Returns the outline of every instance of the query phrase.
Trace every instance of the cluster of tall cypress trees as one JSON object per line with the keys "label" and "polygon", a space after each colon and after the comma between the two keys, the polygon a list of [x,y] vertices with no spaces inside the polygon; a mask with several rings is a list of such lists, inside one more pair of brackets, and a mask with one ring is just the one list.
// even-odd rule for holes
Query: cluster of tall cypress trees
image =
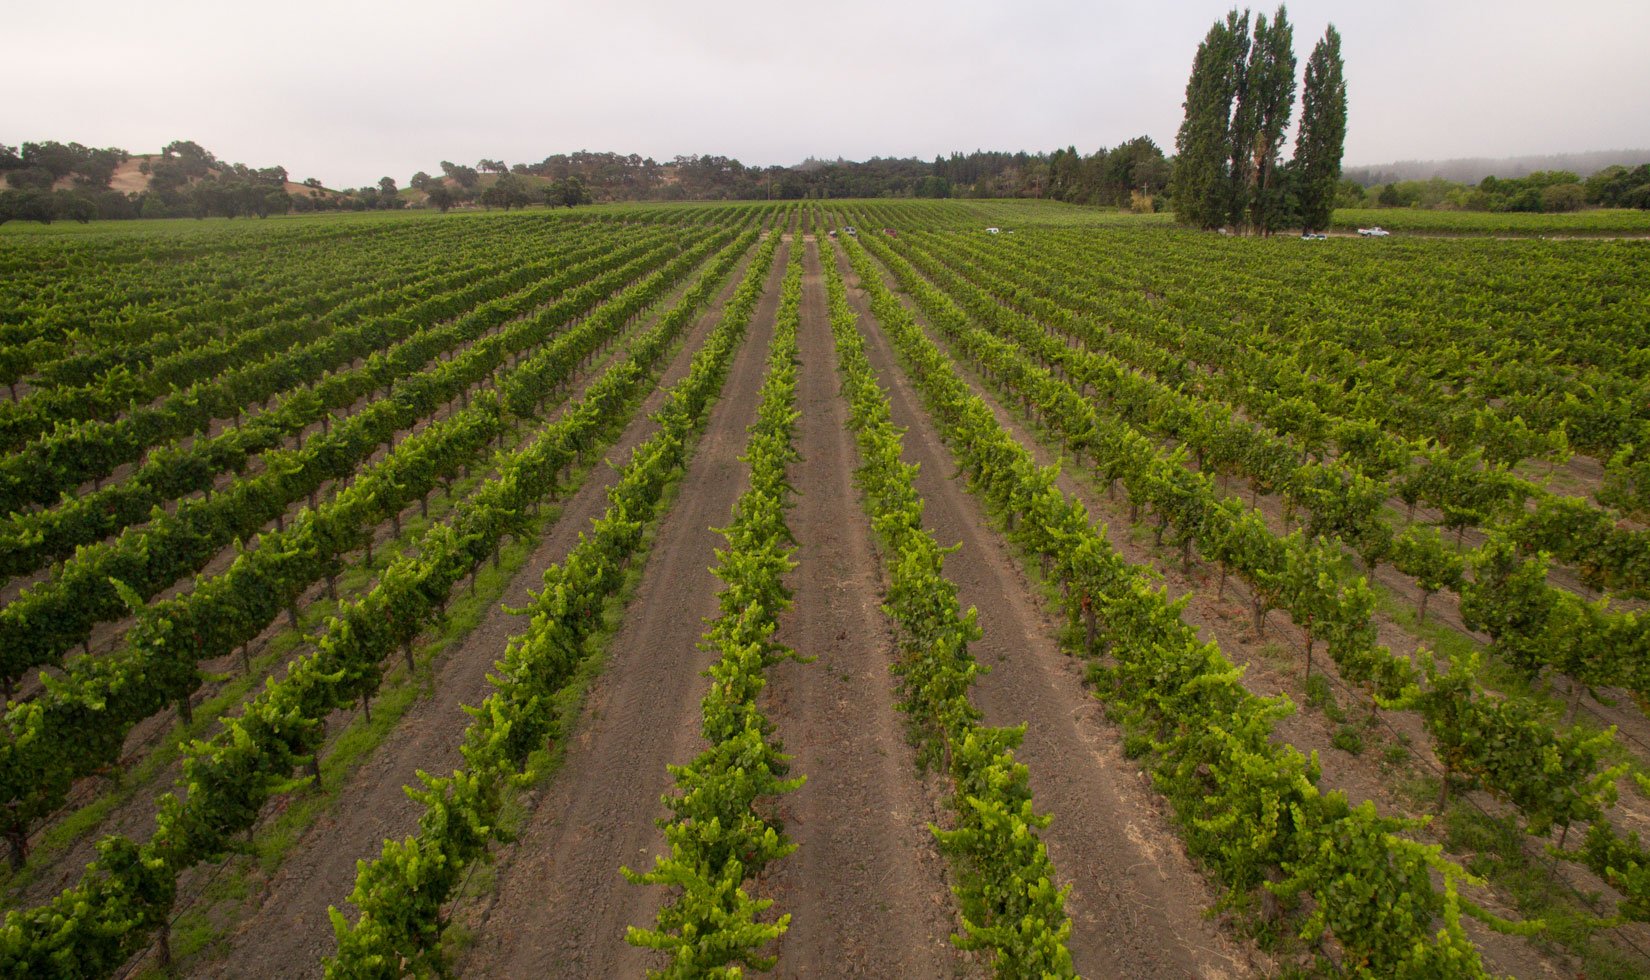
{"label": "cluster of tall cypress trees", "polygon": [[1296,100],[1296,61],[1293,51],[1293,28],[1282,5],[1269,22],[1264,13],[1254,17],[1234,9],[1214,24],[1198,49],[1186,90],[1185,117],[1177,136],[1177,158],[1171,189],[1176,217],[1184,223],[1265,234],[1295,223],[1309,230],[1326,228],[1340,175],[1346,117],[1346,95],[1339,36],[1332,24],[1314,49],[1306,69],[1301,122],[1293,160],[1281,165],[1280,155]]}

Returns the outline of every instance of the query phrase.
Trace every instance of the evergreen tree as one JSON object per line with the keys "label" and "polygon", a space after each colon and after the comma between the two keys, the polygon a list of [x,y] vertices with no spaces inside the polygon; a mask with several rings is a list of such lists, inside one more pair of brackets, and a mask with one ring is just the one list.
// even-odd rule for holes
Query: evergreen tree
{"label": "evergreen tree", "polygon": [[[1279,155],[1294,106],[1296,89],[1292,31],[1285,9],[1281,4],[1269,25],[1264,15],[1257,17],[1243,93],[1244,103],[1237,116],[1246,120],[1245,179],[1234,203],[1239,213],[1247,205],[1250,227],[1257,233],[1269,233],[1281,225],[1283,195],[1279,173]],[[1234,174],[1239,162],[1234,158]]]}
{"label": "evergreen tree", "polygon": [[1302,116],[1294,160],[1302,225],[1307,230],[1321,230],[1328,227],[1340,176],[1346,128],[1346,89],[1339,34],[1332,24],[1315,47],[1306,68],[1302,99]]}
{"label": "evergreen tree", "polygon": [[1267,25],[1263,14],[1256,19],[1254,40],[1248,32],[1249,12],[1245,9],[1229,50],[1235,92],[1228,133],[1227,187],[1225,193],[1223,222],[1235,231],[1242,227],[1253,170],[1253,147],[1258,126],[1257,104],[1250,91],[1251,51],[1260,47],[1253,42],[1266,33]]}
{"label": "evergreen tree", "polygon": [[1240,15],[1233,9],[1224,22],[1216,22],[1198,48],[1186,92],[1185,116],[1176,139],[1177,164],[1171,186],[1177,220],[1205,228],[1221,227],[1231,212],[1230,164],[1232,111],[1248,49],[1248,13]]}

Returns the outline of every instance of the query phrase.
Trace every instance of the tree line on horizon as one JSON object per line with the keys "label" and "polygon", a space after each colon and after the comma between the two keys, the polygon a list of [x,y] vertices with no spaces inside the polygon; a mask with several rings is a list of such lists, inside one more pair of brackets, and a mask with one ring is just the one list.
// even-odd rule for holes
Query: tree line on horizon
{"label": "tree line on horizon", "polygon": [[610,151],[554,154],[532,164],[484,157],[473,166],[441,160],[439,177],[419,170],[404,190],[388,175],[371,185],[334,192],[312,177],[294,194],[285,167],[254,168],[224,162],[194,141],[174,141],[141,163],[144,189],[123,193],[110,186],[117,169],[132,159],[127,150],[48,141],[0,147],[0,222],[257,215],[326,210],[475,207],[570,207],[599,202],[707,200],[886,198],[1034,198],[1144,212],[1171,211],[1183,225],[1266,235],[1287,227],[1323,230],[1336,207],[1417,207],[1509,211],[1569,211],[1588,205],[1650,209],[1650,165],[1607,167],[1584,180],[1572,171],[1552,170],[1465,185],[1438,178],[1365,187],[1341,173],[1348,104],[1339,35],[1332,24],[1310,54],[1300,88],[1301,111],[1293,156],[1281,159],[1298,95],[1292,26],[1282,4],[1271,18],[1234,9],[1210,28],[1194,57],[1173,157],[1145,135],[1084,155],[1074,145],[1048,152],[972,151],[933,158],[809,159],[792,166],[749,166],[727,155],[679,155],[667,161]]}
{"label": "tree line on horizon", "polygon": [[40,221],[224,216],[284,214],[295,209],[295,196],[287,192],[288,172],[283,166],[259,168],[222,161],[195,141],[180,140],[167,144],[159,154],[145,157],[138,166],[146,187],[138,192],[123,192],[110,186],[117,169],[133,157],[124,148],[89,148],[78,143],[24,142],[19,148],[0,144],[0,167],[7,189],[0,193],[0,221],[15,219]]}
{"label": "tree line on horizon", "polygon": [[1085,157],[1072,148],[1045,153],[978,151],[936,157],[931,163],[917,158],[872,158],[864,162],[810,158],[794,166],[749,167],[735,158],[716,155],[681,155],[663,162],[639,155],[584,151],[553,155],[535,163],[483,159],[473,167],[442,160],[439,178],[420,170],[409,186],[426,193],[444,186],[453,196],[447,204],[482,203],[486,191],[516,177],[535,178],[600,201],[775,200],[862,198],[1039,197],[1084,204],[1126,206],[1144,194],[1148,203],[1167,186],[1171,166],[1161,149],[1147,137],[1139,137],[1111,149],[1103,148]]}
{"label": "tree line on horizon", "polygon": [[1551,213],[1573,212],[1587,206],[1650,210],[1650,162],[1633,167],[1617,164],[1605,167],[1585,177],[1573,170],[1538,170],[1519,177],[1501,178],[1490,175],[1475,183],[1457,182],[1438,175],[1428,179],[1393,179],[1365,187],[1346,180],[1336,202],[1342,207],[1407,208],[1501,212]]}
{"label": "tree line on horizon", "polygon": [[117,168],[133,157],[127,150],[47,142],[0,145],[0,171],[7,188],[0,192],[0,221],[258,216],[326,210],[379,210],[410,206],[513,208],[539,203],[570,207],[594,202],[918,197],[925,198],[1048,198],[1076,204],[1159,210],[1172,172],[1171,161],[1151,138],[1143,136],[1083,156],[1073,147],[1046,153],[983,151],[938,156],[933,160],[876,157],[866,161],[808,159],[794,166],[747,166],[732,156],[682,155],[663,162],[633,154],[581,151],[513,165],[485,157],[474,166],[442,161],[439,176],[420,170],[409,180],[410,197],[391,176],[364,187],[332,191],[310,178],[301,192],[288,192],[289,172],[283,167],[254,168],[224,162],[194,141],[176,140],[140,164],[147,186],[124,193],[109,186]]}
{"label": "tree line on horizon", "polygon": [[1521,178],[1542,171],[1573,172],[1584,178],[1613,167],[1629,170],[1650,162],[1650,148],[1640,148],[1516,155],[1503,157],[1469,157],[1423,160],[1404,160],[1388,163],[1345,167],[1343,177],[1365,188],[1409,181],[1424,181],[1440,178],[1455,184],[1475,186],[1486,177],[1495,175],[1498,179]]}
{"label": "tree line on horizon", "polygon": [[[443,161],[438,177],[420,170],[409,182],[410,195],[388,176],[371,185],[335,192],[312,178],[292,190],[284,167],[257,168],[224,163],[193,141],[176,141],[143,163],[146,187],[126,194],[108,186],[115,169],[131,158],[124,150],[52,143],[0,146],[0,222],[227,216],[431,207],[571,207],[594,202],[908,197],[945,198],[1035,198],[1144,212],[1178,210],[1189,198],[1175,193],[1180,160],[1166,155],[1146,136],[1085,155],[1073,147],[1046,153],[976,151],[933,160],[875,158],[862,162],[810,159],[791,167],[747,167],[730,157],[684,156],[662,163],[634,155],[588,151],[554,155],[534,164],[483,160],[475,167]],[[1590,206],[1650,209],[1650,165],[1607,167],[1585,178],[1571,171],[1541,171],[1518,178],[1487,177],[1474,186],[1441,179],[1398,181],[1366,188],[1345,177],[1328,183],[1330,208],[1400,207],[1497,211],[1567,211]],[[1274,229],[1300,221],[1298,190],[1288,184],[1264,188],[1284,206],[1263,218]],[[1211,198],[1217,203],[1204,227],[1228,227],[1236,196]],[[1293,175],[1288,164],[1270,173]]]}

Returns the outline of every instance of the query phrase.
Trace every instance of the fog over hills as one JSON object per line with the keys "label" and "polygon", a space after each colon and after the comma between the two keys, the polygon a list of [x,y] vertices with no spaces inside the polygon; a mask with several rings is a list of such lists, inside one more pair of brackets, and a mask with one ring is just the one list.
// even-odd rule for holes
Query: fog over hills
{"label": "fog over hills", "polygon": [[1439,160],[1406,160],[1385,164],[1345,167],[1344,176],[1366,187],[1398,180],[1423,180],[1438,177],[1457,182],[1474,184],[1491,175],[1501,178],[1518,178],[1540,170],[1563,170],[1575,172],[1584,178],[1609,166],[1618,164],[1631,167],[1650,162],[1650,149],[1633,149],[1578,152],[1493,158],[1474,157]]}

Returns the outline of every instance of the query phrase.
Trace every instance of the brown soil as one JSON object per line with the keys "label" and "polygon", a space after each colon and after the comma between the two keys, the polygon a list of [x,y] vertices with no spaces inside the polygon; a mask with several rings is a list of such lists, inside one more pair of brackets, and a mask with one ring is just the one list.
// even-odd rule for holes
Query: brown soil
{"label": "brown soil", "polygon": [[881,607],[881,576],[868,521],[860,508],[852,476],[858,462],[839,386],[818,250],[810,241],[806,253],[799,336],[798,453],[789,475],[798,492],[790,519],[798,544],[790,585],[796,602],[776,637],[815,662],[779,664],[770,670],[765,708],[805,784],[779,801],[785,828],[799,848],[774,866],[763,894],[794,919],[777,947],[780,976],[954,976],[967,966],[947,937],[959,928],[945,876],[947,870],[927,825],[942,820],[937,778],[918,783],[914,756],[905,742],[890,669],[894,640]]}
{"label": "brown soil", "polygon": [[[402,790],[421,771],[443,773],[463,765],[459,748],[469,717],[461,708],[481,703],[492,690],[486,676],[513,636],[523,631],[527,621],[504,610],[531,605],[530,590],[540,587],[544,570],[567,554],[607,505],[606,490],[617,477],[617,468],[656,427],[646,416],[662,403],[662,389],[686,373],[693,352],[704,341],[730,291],[725,291],[715,306],[694,324],[656,392],[648,398],[607,456],[614,465],[597,464],[581,487],[562,506],[560,516],[507,589],[501,603],[489,610],[479,625],[442,657],[428,695],[418,701],[399,722],[395,733],[354,772],[325,817],[306,832],[258,896],[259,906],[242,920],[221,951],[223,961],[199,967],[200,975],[292,977],[294,962],[302,963],[301,975],[319,974],[321,958],[334,952],[335,942],[326,911],[331,904],[349,911],[346,900],[354,884],[357,860],[376,857],[383,840],[414,834],[422,810]],[[283,950],[304,950],[304,956],[282,958]]]}
{"label": "brown soil", "polygon": [[497,869],[497,888],[482,906],[461,912],[477,934],[476,945],[460,966],[462,974],[482,976],[635,976],[660,963],[658,955],[625,943],[626,926],[651,926],[664,890],[628,884],[619,873],[621,865],[646,871],[665,844],[654,820],[665,813],[659,800],[671,785],[666,763],[687,763],[701,748],[698,705],[710,656],[697,648],[704,618],[716,614],[718,581],[709,570],[722,539],[710,528],[723,525],[748,476],[740,459],[755,413],[787,250],[781,247],[743,345],[683,480],[681,496],[659,526],[646,568],[570,738],[562,770],[529,803],[531,815]]}
{"label": "brown soil", "polygon": [[975,657],[992,670],[975,684],[975,700],[991,725],[1027,724],[1027,736],[1016,757],[1028,766],[1036,808],[1055,817],[1042,836],[1063,881],[1073,886],[1066,905],[1074,927],[1069,945],[1079,972],[1092,976],[1237,976],[1267,969],[1259,954],[1230,940],[1202,914],[1218,897],[1190,862],[1146,775],[1123,756],[1121,733],[1104,719],[1097,702],[1084,690],[1081,665],[1062,654],[1053,638],[1058,630],[1045,613],[1036,588],[1022,576],[1003,540],[989,529],[988,517],[955,474],[956,468],[869,311],[862,291],[850,291],[867,341],[867,353],[889,391],[895,425],[906,426],[906,460],[921,465],[916,483],[926,502],[925,522],[942,543],[961,541],[962,549],[947,559],[946,574],[958,584],[961,601],[976,606],[984,638],[973,646]]}

